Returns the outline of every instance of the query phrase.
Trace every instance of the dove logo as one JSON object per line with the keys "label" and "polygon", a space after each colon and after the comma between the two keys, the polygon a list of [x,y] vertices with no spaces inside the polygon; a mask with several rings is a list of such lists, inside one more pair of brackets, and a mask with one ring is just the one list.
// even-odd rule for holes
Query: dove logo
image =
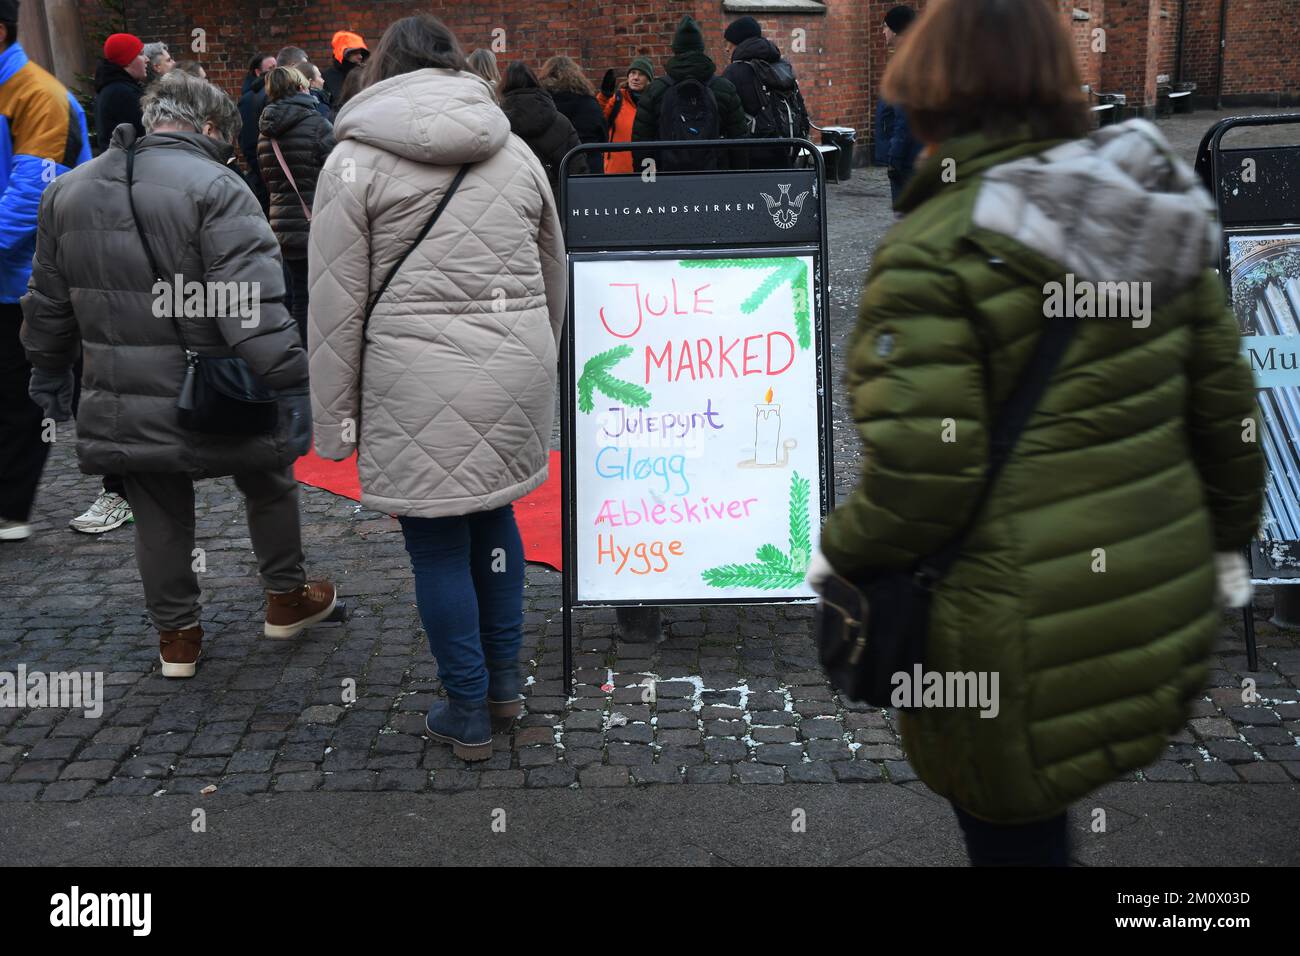
{"label": "dove logo", "polygon": [[792,228],[796,224],[806,198],[808,194],[807,190],[803,191],[792,201],[789,195],[790,184],[779,185],[779,199],[775,200],[768,194],[764,192],[759,192],[767,205],[767,209],[777,227],[784,229]]}

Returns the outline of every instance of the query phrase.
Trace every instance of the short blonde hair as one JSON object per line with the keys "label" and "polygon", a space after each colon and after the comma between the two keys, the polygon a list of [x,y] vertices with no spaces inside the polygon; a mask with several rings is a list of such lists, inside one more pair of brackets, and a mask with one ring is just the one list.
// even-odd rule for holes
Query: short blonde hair
{"label": "short blonde hair", "polygon": [[277,100],[309,89],[309,82],[302,72],[296,67],[278,67],[266,74],[265,87],[269,101]]}

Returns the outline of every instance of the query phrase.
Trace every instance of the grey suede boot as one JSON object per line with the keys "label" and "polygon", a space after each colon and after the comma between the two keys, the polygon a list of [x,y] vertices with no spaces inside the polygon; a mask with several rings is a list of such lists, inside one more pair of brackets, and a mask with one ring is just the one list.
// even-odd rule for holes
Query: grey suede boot
{"label": "grey suede boot", "polygon": [[522,715],[522,681],[517,660],[495,661],[487,660],[486,664],[489,679],[487,699],[490,716],[495,719],[515,719]]}
{"label": "grey suede boot", "polygon": [[487,760],[492,754],[491,722],[486,700],[466,701],[448,697],[434,703],[426,718],[426,732],[428,737],[451,745],[455,756],[467,761]]}

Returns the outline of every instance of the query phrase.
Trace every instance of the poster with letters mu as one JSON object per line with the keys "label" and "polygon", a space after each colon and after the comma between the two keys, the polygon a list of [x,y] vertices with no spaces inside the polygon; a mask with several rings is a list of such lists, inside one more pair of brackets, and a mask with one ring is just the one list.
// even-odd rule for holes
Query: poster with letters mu
{"label": "poster with letters mu", "polygon": [[1242,348],[1256,378],[1257,397],[1262,417],[1255,439],[1261,442],[1267,464],[1265,501],[1260,530],[1251,554],[1252,576],[1256,581],[1300,580],[1300,455],[1296,444],[1300,433],[1300,235],[1253,233],[1229,236],[1228,245],[1232,303],[1242,336]]}
{"label": "poster with letters mu", "polygon": [[821,523],[817,360],[812,302],[814,260],[811,255],[706,258],[693,254],[679,258],[634,257],[573,261],[576,570],[578,602],[813,598],[804,578]]}

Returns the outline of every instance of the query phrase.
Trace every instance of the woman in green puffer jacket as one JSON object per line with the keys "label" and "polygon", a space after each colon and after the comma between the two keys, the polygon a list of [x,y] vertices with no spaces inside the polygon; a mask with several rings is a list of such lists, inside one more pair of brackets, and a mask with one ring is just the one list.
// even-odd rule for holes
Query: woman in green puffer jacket
{"label": "woman in green puffer jacket", "polygon": [[1066,807],[1085,794],[1158,758],[1206,683],[1208,654],[1220,624],[1220,606],[1246,603],[1250,586],[1241,554],[1255,531],[1261,504],[1263,461],[1248,421],[1255,417],[1253,382],[1214,266],[1218,241],[1212,202],[1153,125],[1137,120],[1084,136],[1089,124],[1069,35],[1047,0],[932,0],[885,74],[884,95],[904,108],[928,148],[899,204],[906,217],[884,238],[868,275],[847,360],[846,389],[865,450],[860,484],[828,519],[810,576],[816,588],[832,570],[851,580],[912,565],[959,534],[981,490],[993,414],[1014,386],[1045,324],[1059,314],[1065,289],[1099,291],[1108,306],[1122,305],[1115,283],[1131,294],[1120,316],[1083,318],[1042,400],[983,506],[951,574],[935,589],[925,662],[926,672],[998,675],[995,716],[971,707],[924,707],[901,714],[905,750],[922,781],[954,803],[973,862],[1067,862]]}

